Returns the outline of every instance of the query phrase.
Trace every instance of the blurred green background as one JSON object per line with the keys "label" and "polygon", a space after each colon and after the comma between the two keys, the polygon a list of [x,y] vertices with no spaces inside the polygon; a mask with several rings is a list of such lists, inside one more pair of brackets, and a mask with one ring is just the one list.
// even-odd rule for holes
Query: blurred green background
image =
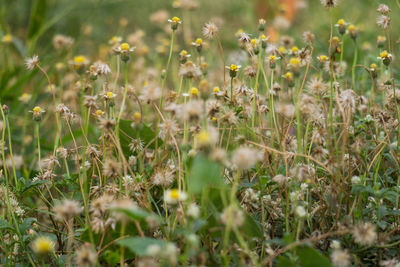
{"label": "blurred green background", "polygon": [[[260,5],[268,6],[269,10],[266,17],[268,24],[272,23],[274,17],[282,13],[284,0],[201,0],[195,1],[199,6],[190,10],[172,7],[174,1],[164,0],[1,0],[1,17],[0,35],[9,33],[23,40],[34,38],[36,28],[40,28],[40,36],[36,36],[41,50],[51,49],[51,40],[54,35],[59,33],[71,36],[78,40],[86,39],[98,44],[107,42],[114,35],[125,36],[141,28],[146,34],[145,39],[149,42],[154,41],[154,35],[163,30],[160,26],[150,23],[150,16],[155,12],[163,9],[168,11],[171,16],[177,15],[183,18],[184,22],[190,16],[190,27],[193,33],[200,35],[200,31],[204,23],[214,18],[224,22],[221,30],[222,38],[225,43],[234,42],[232,35],[241,27],[247,32],[254,32]],[[339,7],[334,10],[334,21],[341,17],[365,30],[365,35],[360,35],[360,41],[374,41],[376,37],[372,38],[372,34],[378,29],[375,22],[376,16],[376,7],[381,3],[386,3],[394,10],[394,14],[399,10],[396,4],[396,0],[340,0]],[[301,37],[301,33],[306,30],[311,30],[317,34],[317,39],[325,40],[329,33],[329,16],[318,0],[299,1],[301,5],[291,26],[287,31],[288,35],[296,32],[296,36]],[[87,43],[88,47],[80,47],[83,53],[93,53],[93,44]],[[393,26],[399,25],[399,16],[394,16]],[[125,27],[121,26],[121,19],[128,23]]]}

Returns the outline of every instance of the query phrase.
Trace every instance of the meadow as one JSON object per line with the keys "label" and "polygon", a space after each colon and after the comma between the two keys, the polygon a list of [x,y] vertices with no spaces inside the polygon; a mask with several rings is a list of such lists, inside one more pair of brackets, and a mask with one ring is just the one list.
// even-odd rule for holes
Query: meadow
{"label": "meadow", "polygon": [[399,267],[400,261],[400,64],[397,58],[399,53],[400,0],[394,0],[130,0],[1,0],[0,8],[0,266],[232,266],[323,267],[368,266]]}

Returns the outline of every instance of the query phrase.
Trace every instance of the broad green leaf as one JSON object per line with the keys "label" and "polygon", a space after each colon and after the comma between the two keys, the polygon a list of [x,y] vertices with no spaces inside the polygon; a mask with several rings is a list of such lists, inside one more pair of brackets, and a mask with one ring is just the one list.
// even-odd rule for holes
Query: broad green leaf
{"label": "broad green leaf", "polygon": [[328,259],[328,258],[324,256],[319,252],[315,249],[311,247],[300,247],[296,249],[296,250],[301,262],[301,267],[312,267],[319,266],[328,267],[332,267],[332,265]]}
{"label": "broad green leaf", "polygon": [[201,193],[205,187],[213,186],[217,186],[223,187],[224,183],[221,176],[221,169],[220,165],[216,163],[211,161],[205,157],[200,155],[195,158],[191,168],[189,177],[188,182],[189,191],[195,194]]}
{"label": "broad green leaf", "polygon": [[286,257],[280,256],[276,259],[278,259],[277,267],[297,267],[297,264],[288,258]]}

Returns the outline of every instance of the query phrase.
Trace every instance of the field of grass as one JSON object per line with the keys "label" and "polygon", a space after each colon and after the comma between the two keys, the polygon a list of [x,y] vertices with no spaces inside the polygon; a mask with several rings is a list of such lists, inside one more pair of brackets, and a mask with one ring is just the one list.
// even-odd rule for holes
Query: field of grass
{"label": "field of grass", "polygon": [[0,8],[0,266],[305,266],[374,266],[391,267],[400,266],[400,126],[399,0],[101,0],[1,0]]}

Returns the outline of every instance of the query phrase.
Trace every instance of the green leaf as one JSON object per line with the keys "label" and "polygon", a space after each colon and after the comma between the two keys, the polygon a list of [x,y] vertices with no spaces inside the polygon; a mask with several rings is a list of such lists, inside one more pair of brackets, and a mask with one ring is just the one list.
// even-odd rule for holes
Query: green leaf
{"label": "green leaf", "polygon": [[189,191],[195,194],[201,193],[205,187],[215,186],[220,187],[225,186],[221,176],[221,169],[220,165],[216,163],[211,161],[205,157],[201,155],[195,158],[191,168],[188,183]]}
{"label": "green leaf", "polygon": [[146,256],[148,247],[153,245],[157,245],[161,247],[163,247],[167,244],[165,241],[151,238],[143,237],[131,237],[133,238],[128,238],[117,241],[117,244],[121,245],[126,247],[139,256]]}
{"label": "green leaf", "polygon": [[20,224],[19,229],[21,233],[22,231],[22,233],[29,229],[36,220],[36,218],[27,218]]}
{"label": "green leaf", "polygon": [[311,247],[300,247],[296,249],[301,262],[301,267],[313,267],[317,266],[332,267],[332,265],[327,257],[324,256],[319,252],[315,249]]}
{"label": "green leaf", "polygon": [[7,230],[15,230],[9,225],[11,224],[7,223],[9,222],[3,219],[0,219],[0,230],[6,229]]}
{"label": "green leaf", "polygon": [[297,267],[296,263],[286,257],[280,256],[276,259],[278,259],[277,267]]}
{"label": "green leaf", "polygon": [[256,237],[263,238],[263,233],[259,224],[251,215],[247,214],[245,222],[243,226],[243,228],[246,234],[251,237]]}

